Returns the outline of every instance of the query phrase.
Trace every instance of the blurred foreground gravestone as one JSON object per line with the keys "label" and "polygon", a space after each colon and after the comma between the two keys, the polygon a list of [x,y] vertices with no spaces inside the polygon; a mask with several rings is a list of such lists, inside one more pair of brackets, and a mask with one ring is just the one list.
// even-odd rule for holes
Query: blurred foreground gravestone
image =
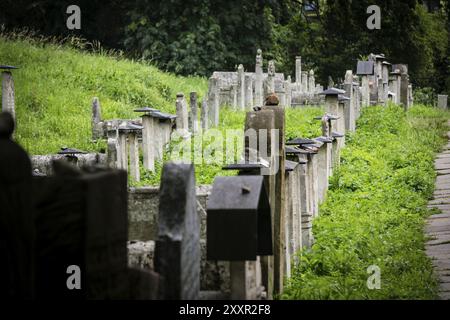
{"label": "blurred foreground gravestone", "polygon": [[33,253],[32,249],[33,239],[33,216],[31,196],[31,162],[25,151],[11,139],[14,129],[14,120],[10,113],[0,113],[0,240],[0,253],[1,257],[0,270],[0,297],[4,298],[27,299],[33,298]]}
{"label": "blurred foreground gravestone", "polygon": [[53,176],[33,175],[30,160],[25,151],[11,139],[15,122],[10,114],[3,112],[0,116],[0,228],[0,252],[2,256],[0,267],[0,296],[6,298],[32,299],[156,299],[159,288],[159,277],[156,273],[128,267],[127,241],[128,237],[127,189],[127,172],[120,170],[111,170],[99,167],[86,167],[81,170],[64,160],[53,161]]}

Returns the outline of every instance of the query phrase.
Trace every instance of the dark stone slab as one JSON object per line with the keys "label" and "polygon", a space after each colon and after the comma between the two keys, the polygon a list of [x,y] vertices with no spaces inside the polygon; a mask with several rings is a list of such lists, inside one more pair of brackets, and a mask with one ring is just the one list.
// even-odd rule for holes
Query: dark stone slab
{"label": "dark stone slab", "polygon": [[200,285],[200,224],[197,213],[194,168],[192,164],[183,164],[167,163],[163,169],[161,181],[158,224],[158,237],[155,248],[155,269],[162,277],[162,289],[160,293],[160,298],[169,299],[195,300],[199,298]]}
{"label": "dark stone slab", "polygon": [[[36,272],[36,289],[39,298],[96,299],[123,299],[129,296],[127,262],[127,175],[125,171],[93,169],[89,172],[81,172],[62,161],[55,163],[55,177],[35,177],[33,184],[36,201],[36,249],[37,253]],[[82,290],[68,290],[66,285],[67,275],[66,270],[69,265],[79,266],[81,271]]]}
{"label": "dark stone slab", "polygon": [[208,202],[207,213],[207,259],[223,261],[255,261],[257,256],[272,255],[272,244],[270,208],[269,202],[262,176],[235,176],[233,177],[217,177],[214,182],[213,189]]}
{"label": "dark stone slab", "polygon": [[373,75],[374,73],[374,62],[372,61],[358,61],[357,66],[357,70],[356,74],[359,75]]}

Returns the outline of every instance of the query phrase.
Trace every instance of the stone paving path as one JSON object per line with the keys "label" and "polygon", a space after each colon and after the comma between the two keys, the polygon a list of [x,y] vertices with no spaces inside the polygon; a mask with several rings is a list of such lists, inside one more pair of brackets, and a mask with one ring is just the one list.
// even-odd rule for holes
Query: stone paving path
{"label": "stone paving path", "polygon": [[[426,253],[432,260],[435,271],[439,278],[440,285],[439,292],[439,297],[444,300],[450,300],[450,132],[448,132],[449,142],[438,155],[435,161],[435,168],[437,172],[437,177],[435,186],[435,190],[433,198],[429,203],[429,207],[441,209],[442,213],[434,215],[428,218],[426,229],[426,234],[430,239],[426,244]],[[450,120],[448,124],[450,127]]]}

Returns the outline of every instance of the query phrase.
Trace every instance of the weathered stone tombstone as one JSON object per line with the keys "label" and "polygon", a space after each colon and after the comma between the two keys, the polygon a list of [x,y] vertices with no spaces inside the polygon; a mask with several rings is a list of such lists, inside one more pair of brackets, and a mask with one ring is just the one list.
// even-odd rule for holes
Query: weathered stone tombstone
{"label": "weathered stone tombstone", "polygon": [[255,105],[260,106],[264,105],[263,104],[264,99],[263,94],[263,63],[262,50],[258,48],[256,57],[255,74],[255,80],[254,84],[255,86],[254,93]]}
{"label": "weathered stone tombstone", "polygon": [[272,244],[270,207],[263,176],[247,176],[241,175],[232,177],[219,177],[215,179],[212,192],[208,201],[207,230],[207,254],[208,260],[230,261],[231,289],[231,299],[242,300],[254,300],[260,298],[261,291],[261,271],[258,272],[259,264],[259,256],[271,255],[273,251]]}
{"label": "weathered stone tombstone", "polygon": [[[142,142],[143,160],[143,164],[144,168],[150,171],[155,171],[155,166],[156,150],[154,142],[154,138],[156,134],[156,120],[151,114],[151,112],[156,111],[158,109],[148,108],[141,108],[134,111],[137,112],[145,112],[142,116]],[[119,167],[122,167],[124,157],[120,150],[119,153]]]}
{"label": "weathered stone tombstone", "polygon": [[199,298],[200,284],[200,225],[197,213],[197,205],[195,193],[195,181],[194,168],[192,164],[184,164],[166,163],[163,169],[160,192],[160,202],[158,222],[158,236],[155,249],[155,269],[162,277],[162,289],[160,297],[164,299],[187,300],[195,300]]}
{"label": "weathered stone tombstone", "polygon": [[253,88],[253,83],[254,85],[253,79],[251,75],[245,75],[245,107],[246,109],[250,109],[252,107],[254,103]]}
{"label": "weathered stone tombstone", "polygon": [[289,75],[286,80],[284,86],[285,86],[286,104],[285,106],[289,108],[292,106],[292,80],[290,75]]}
{"label": "weathered stone tombstone", "polygon": [[177,114],[176,123],[176,128],[180,135],[183,136],[187,136],[189,133],[189,119],[187,107],[187,104],[183,93],[179,93],[177,94],[176,105],[176,116]]}
{"label": "weathered stone tombstone", "polygon": [[237,105],[239,110],[245,110],[246,102],[246,80],[244,68],[242,64],[240,64],[237,71],[238,75],[237,92]]}
{"label": "weathered stone tombstone", "polygon": [[300,162],[300,173],[299,177],[300,191],[301,202],[300,200],[301,218],[300,225],[302,238],[301,245],[306,248],[310,248],[313,242],[312,227],[312,218],[318,215],[319,197],[318,191],[319,187],[318,156],[318,148],[314,141],[314,140],[298,138],[287,142],[287,144],[293,146],[297,146],[300,148],[293,154],[297,154]]}
{"label": "weathered stone tombstone", "polygon": [[190,113],[189,120],[190,118],[189,125],[189,130],[194,134],[198,132],[199,131],[198,118],[198,108],[197,93],[195,92],[191,92],[190,95]]}
{"label": "weathered stone tombstone", "polygon": [[382,99],[386,104],[388,100],[389,88],[389,69],[391,68],[391,64],[389,62],[385,61],[383,61],[382,64],[382,79],[383,97]]}
{"label": "weathered stone tombstone", "polygon": [[12,70],[18,69],[18,67],[2,65],[0,65],[0,69],[2,74],[2,112],[6,112],[10,113],[14,120],[16,119],[15,108],[15,98],[14,83],[12,75]]}
{"label": "weathered stone tombstone", "polygon": [[92,118],[91,122],[92,128],[92,138],[95,142],[99,139],[103,138],[104,134],[104,129],[102,119],[101,111],[101,107],[99,98],[95,97],[94,96],[92,103]]}
{"label": "weathered stone tombstone", "polygon": [[0,116],[0,183],[1,187],[0,198],[0,228],[3,232],[0,236],[0,244],[2,259],[0,266],[0,297],[8,299],[34,299],[34,294],[34,256],[33,251],[34,229],[34,213],[32,207],[32,191],[31,186],[32,176],[30,159],[24,150],[12,140],[14,128],[14,119],[10,113],[4,111]]}
{"label": "weathered stone tombstone", "polygon": [[208,84],[208,99],[207,103],[208,107],[209,127],[214,127],[218,126],[219,122],[220,102],[220,96],[219,79],[213,76],[209,79]]}
{"label": "weathered stone tombstone", "polygon": [[136,181],[140,181],[139,157],[138,132],[142,131],[143,127],[142,126],[134,125],[129,123],[123,122],[119,127],[118,131],[119,133],[119,147],[120,153],[119,158],[120,168],[129,171],[131,178]]}
{"label": "weathered stone tombstone", "polygon": [[309,73],[308,84],[309,95],[310,94],[312,95],[315,94],[315,79],[314,70],[311,69]]}
{"label": "weathered stone tombstone", "polygon": [[448,95],[438,95],[438,108],[444,109],[447,110],[448,108]]}
{"label": "weathered stone tombstone", "polygon": [[302,73],[302,91],[304,94],[308,94],[309,93],[308,88],[309,88],[308,77],[308,73],[309,72],[305,71],[303,72]]}
{"label": "weathered stone tombstone", "polygon": [[[270,204],[274,207],[273,225],[274,243],[274,292],[279,294],[283,292],[283,288],[285,264],[287,263],[284,258],[285,242],[284,225],[285,215],[285,177],[283,168],[285,167],[285,111],[283,107],[277,106],[264,106],[262,110],[270,110],[274,112],[274,118],[275,130],[278,130],[278,144],[275,144],[277,148],[271,150],[271,155],[275,157],[275,166],[271,168],[275,181],[275,202]],[[271,146],[275,142],[271,134],[270,144]]]}
{"label": "weathered stone tombstone", "polygon": [[395,95],[394,101],[392,101],[396,104],[400,104],[401,90],[401,73],[399,69],[396,69],[391,72],[392,78],[392,91]]}
{"label": "weathered stone tombstone", "polygon": [[[63,161],[54,163],[54,177],[34,177],[33,184],[36,207],[36,287],[38,298],[129,299],[130,293],[127,264],[127,250],[126,246],[127,236],[127,176],[124,171],[90,168],[83,172]],[[67,271],[69,266],[79,267],[81,272],[81,290],[70,290]]]}
{"label": "weathered stone tombstone", "polygon": [[296,87],[301,89],[302,87],[302,58],[301,56],[297,56],[295,60],[295,83]]}
{"label": "weathered stone tombstone", "polygon": [[362,94],[362,105],[365,106],[369,106],[370,104],[371,89],[370,88],[370,80],[374,75],[374,62],[372,61],[358,61],[357,67],[357,71],[356,75],[361,76]]}
{"label": "weathered stone tombstone", "polygon": [[118,146],[117,139],[112,138],[108,138],[107,143],[107,166],[110,168],[118,168],[118,150],[119,150]]}
{"label": "weathered stone tombstone", "polygon": [[[257,138],[256,148],[258,148],[256,158],[260,158],[268,164],[269,170],[261,168],[258,169],[259,174],[264,175],[265,182],[269,197],[269,202],[271,206],[272,228],[272,236],[275,237],[274,233],[275,205],[277,193],[275,175],[273,171],[279,164],[276,163],[275,151],[274,149],[279,147],[275,145],[275,141],[271,132],[275,128],[275,116],[273,110],[257,110],[246,113],[245,131],[253,130],[256,131],[256,140]],[[261,257],[262,279],[262,283],[267,290],[267,294],[269,299],[273,297],[274,289],[274,257]],[[250,138],[245,140],[246,151],[250,154],[246,154],[246,161],[253,157],[250,148],[252,142]]]}
{"label": "weathered stone tombstone", "polygon": [[268,61],[268,69],[267,76],[264,82],[264,97],[266,97],[275,93],[275,64],[273,60]]}
{"label": "weathered stone tombstone", "polygon": [[286,195],[285,215],[286,219],[285,220],[286,254],[285,277],[291,277],[292,272],[291,267],[292,262],[297,263],[296,256],[297,251],[302,247],[301,222],[301,206],[300,187],[299,182],[301,170],[300,165],[300,161],[297,157],[296,161],[286,160],[285,171]]}
{"label": "weathered stone tombstone", "polygon": [[353,75],[352,70],[347,70],[345,77],[345,79],[344,88],[346,96],[350,99],[345,102],[345,130],[352,132],[354,132],[356,128],[355,127],[355,98],[353,95],[354,91],[353,90]]}
{"label": "weathered stone tombstone", "polygon": [[208,103],[206,98],[204,98],[202,102],[201,109],[201,126],[202,130],[206,130],[209,129],[209,125],[210,123],[209,118],[209,114]]}

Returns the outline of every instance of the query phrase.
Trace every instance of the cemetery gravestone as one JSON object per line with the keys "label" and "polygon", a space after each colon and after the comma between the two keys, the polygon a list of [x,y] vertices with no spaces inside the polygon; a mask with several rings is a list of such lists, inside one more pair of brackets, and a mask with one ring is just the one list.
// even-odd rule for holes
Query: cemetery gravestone
{"label": "cemetery gravestone", "polygon": [[155,249],[155,270],[163,277],[161,298],[166,299],[196,300],[199,296],[200,284],[200,225],[197,213],[197,205],[195,191],[195,184],[194,167],[190,164],[183,164],[167,163],[163,169],[161,180],[159,213],[158,222],[158,236]]}

